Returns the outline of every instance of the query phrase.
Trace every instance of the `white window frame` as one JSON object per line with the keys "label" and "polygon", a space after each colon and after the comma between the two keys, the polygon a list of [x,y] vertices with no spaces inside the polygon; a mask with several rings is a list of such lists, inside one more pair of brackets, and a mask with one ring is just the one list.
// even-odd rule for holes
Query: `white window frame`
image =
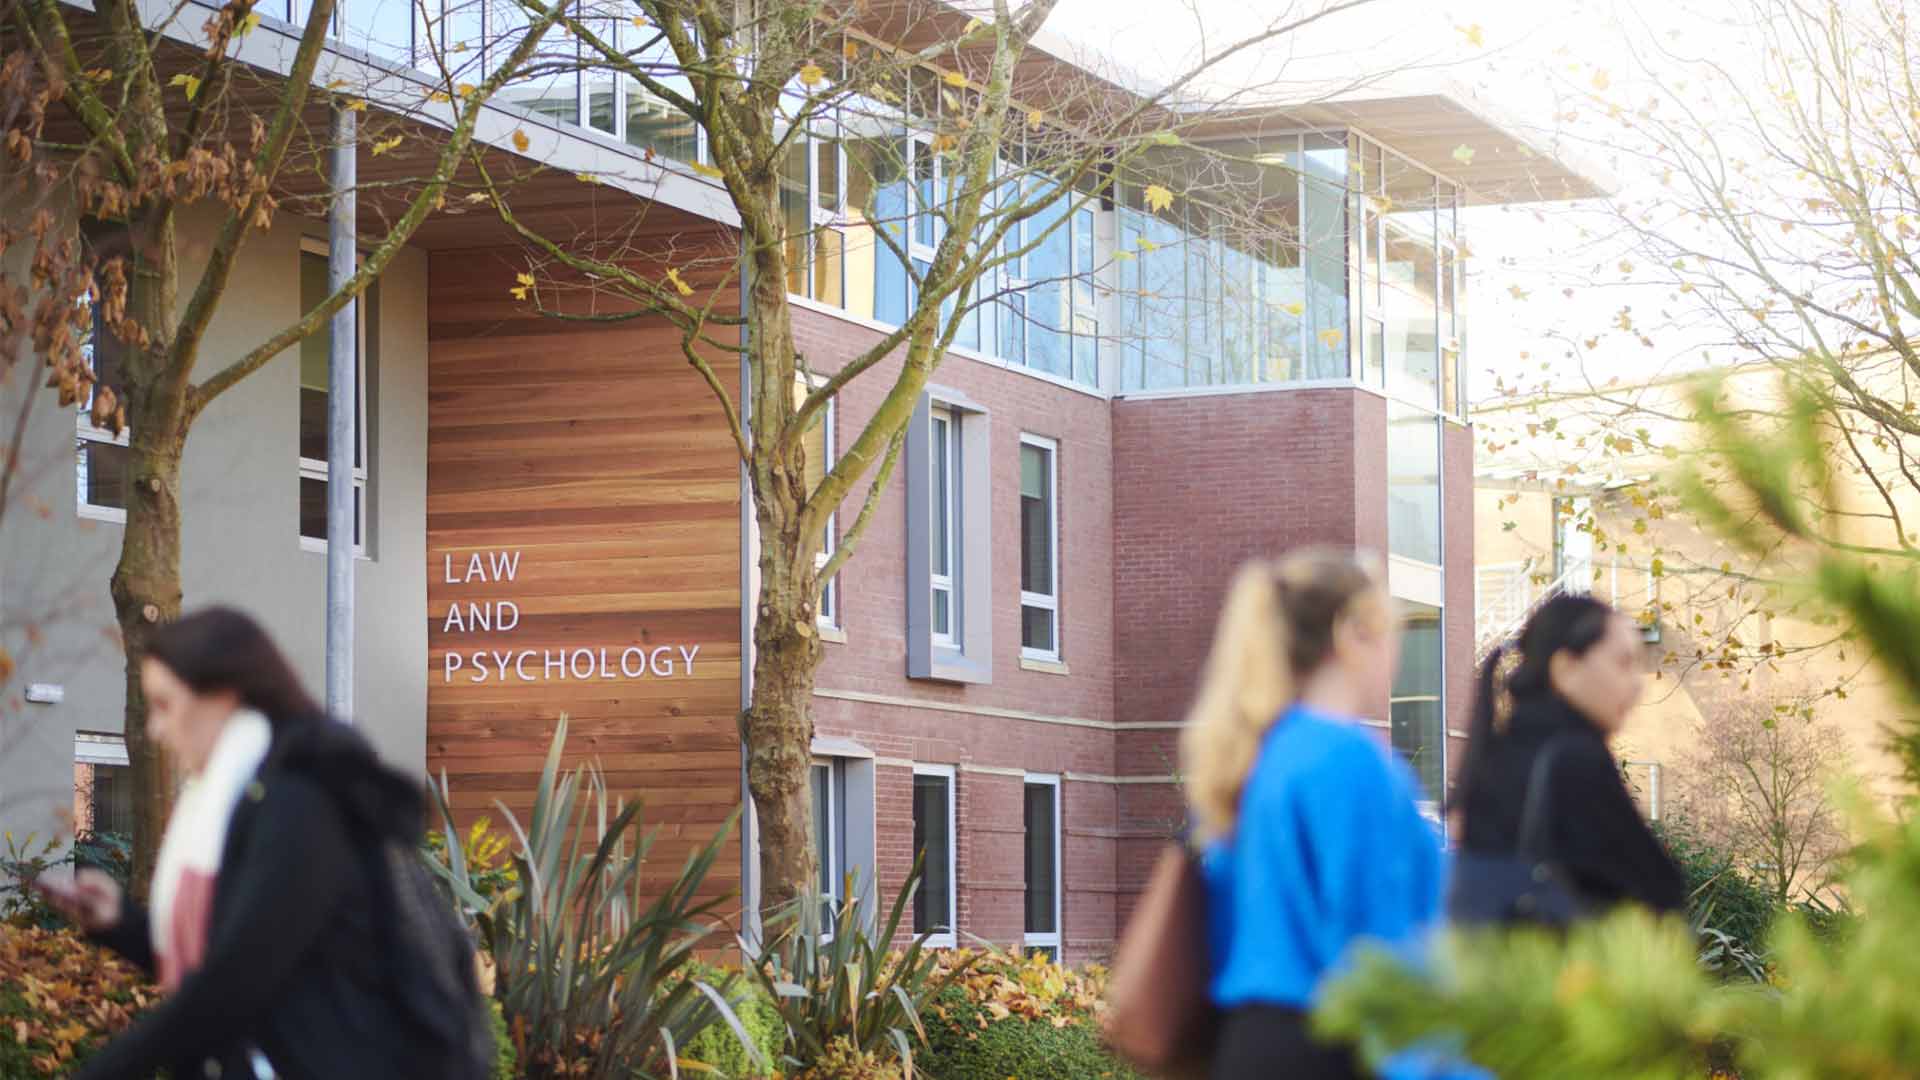
{"label": "white window frame", "polygon": [[[1058,663],[1062,656],[1062,630],[1060,616],[1060,569],[1058,460],[1059,444],[1056,439],[1023,432],[1020,437],[1020,446],[1037,448],[1047,454],[1047,462],[1050,595],[1029,592],[1022,588],[1020,595],[1022,636],[1021,655],[1023,659]],[[1024,642],[1024,610],[1027,606],[1048,611],[1052,614],[1052,649],[1029,648]],[[1025,557],[1026,537],[1021,535],[1021,555]],[[1024,528],[1025,517],[1023,508],[1019,518]]]}
{"label": "white window frame", "polygon": [[930,764],[914,763],[912,775],[944,777],[947,781],[948,855],[948,932],[929,934],[926,939],[926,946],[934,948],[957,948],[958,931],[959,885],[957,870],[957,854],[959,843],[957,824],[957,767],[950,764]]}
{"label": "white window frame", "polygon": [[[931,413],[931,437],[942,444],[940,454],[929,454],[930,468],[937,470],[941,461],[945,463],[945,474],[932,476],[930,492],[944,494],[946,529],[940,538],[947,557],[947,574],[930,569],[929,576],[932,593],[946,595],[948,622],[944,632],[936,625],[930,625],[934,645],[957,650],[961,644],[960,585],[964,572],[962,561],[964,530],[959,519],[963,503],[960,487],[962,472],[959,416],[949,408],[934,408]],[[930,602],[930,613],[940,609]]]}
{"label": "white window frame", "polygon": [[84,448],[80,444],[108,445],[125,449],[130,446],[130,431],[126,426],[117,434],[93,424],[91,416],[92,397],[90,392],[88,398],[80,403],[76,417],[76,446],[75,461],[76,513],[79,518],[103,522],[124,524],[128,516],[125,508],[95,504],[88,501],[88,486],[86,480],[84,459],[79,451]]}
{"label": "white window frame", "polygon": [[[845,884],[845,856],[842,835],[842,816],[840,781],[842,768],[835,758],[816,756],[811,759],[809,775],[810,783],[813,769],[824,770],[827,812],[825,833],[830,850],[819,853],[827,876],[829,900],[836,914],[847,899],[844,894]],[[832,941],[835,923],[826,921],[822,926],[821,937],[823,941]]]}
{"label": "white window frame", "polygon": [[[354,546],[355,557],[364,560],[367,556],[366,540],[370,525],[367,509],[367,490],[370,458],[368,434],[366,338],[368,327],[364,312],[367,293],[363,291],[356,299],[355,325],[356,393],[358,399],[356,432],[358,465],[353,469],[357,519],[357,534]],[[298,460],[298,478],[330,483],[330,463],[301,455]],[[331,256],[327,240],[311,237],[301,237],[300,256],[314,255],[324,258]],[[323,554],[328,550],[328,539],[302,535],[298,535],[302,551]],[[296,450],[299,435],[296,416]],[[296,507],[298,496],[298,479],[296,485]],[[296,512],[296,531],[299,526]]]}
{"label": "white window frame", "polygon": [[[837,459],[837,397],[829,397],[818,421],[822,427],[823,445],[823,475],[832,468]],[[836,631],[841,629],[837,577],[823,584],[815,623],[821,630]],[[838,510],[828,516],[821,551],[815,555],[815,572],[824,568],[837,548],[837,524]],[[796,373],[795,382],[797,392],[810,393],[825,381]]]}
{"label": "white window frame", "polygon": [[[1059,774],[1028,773],[1024,776],[1022,811],[1023,820],[1025,786],[1045,786],[1053,789],[1053,867],[1054,931],[1050,933],[1033,933],[1024,931],[1024,890],[1023,895],[1023,944],[1028,947],[1045,947],[1054,949],[1056,961],[1064,939],[1064,911],[1063,894],[1064,876],[1062,840],[1063,832],[1063,810],[1061,778]],[[1023,848],[1023,887],[1025,855]]]}

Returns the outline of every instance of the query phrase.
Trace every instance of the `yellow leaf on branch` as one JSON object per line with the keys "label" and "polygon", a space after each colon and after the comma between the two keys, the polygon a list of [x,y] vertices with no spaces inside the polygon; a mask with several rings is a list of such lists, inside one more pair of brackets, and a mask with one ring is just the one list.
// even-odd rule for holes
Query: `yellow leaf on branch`
{"label": "yellow leaf on branch", "polygon": [[342,104],[347,111],[359,113],[367,110],[368,104],[364,99],[349,99]]}
{"label": "yellow leaf on branch", "polygon": [[1452,156],[1455,161],[1464,166],[1470,166],[1477,152],[1471,147],[1463,144],[1453,149]]}
{"label": "yellow leaf on branch", "polygon": [[371,152],[373,156],[380,156],[398,147],[403,141],[404,135],[394,135],[387,138],[377,140],[371,144]]}
{"label": "yellow leaf on branch", "polygon": [[851,39],[847,39],[843,45],[843,54],[844,58],[850,61],[859,59],[860,55],[860,48],[857,42]]}
{"label": "yellow leaf on branch", "polygon": [[184,88],[186,98],[191,102],[196,96],[201,86],[202,80],[195,76],[183,73],[173,75],[169,82],[169,86],[175,86]]}
{"label": "yellow leaf on branch", "polygon": [[798,74],[799,79],[803,86],[813,88],[822,84],[826,77],[826,72],[820,65],[810,62],[802,67]]}
{"label": "yellow leaf on branch", "polygon": [[516,274],[516,280],[518,284],[526,286],[531,286],[535,284],[535,279],[531,274],[524,272],[520,272]]}
{"label": "yellow leaf on branch", "polygon": [[699,175],[714,179],[725,179],[723,171],[711,165],[696,162],[689,165],[692,170]]}
{"label": "yellow leaf on branch", "polygon": [[467,83],[462,83],[457,86],[456,91],[461,98],[471,98],[477,93],[477,89],[473,84]]}
{"label": "yellow leaf on branch", "polygon": [[452,97],[444,91],[438,90],[430,92],[427,96],[427,101],[434,103],[449,103]]}
{"label": "yellow leaf on branch", "polygon": [[1146,206],[1152,212],[1163,212],[1172,206],[1174,199],[1173,193],[1163,185],[1157,184],[1151,184],[1146,187],[1143,193]]}
{"label": "yellow leaf on branch", "polygon": [[1029,111],[1027,115],[1027,124],[1030,129],[1038,129],[1044,124],[1045,115],[1041,110],[1035,109]]}
{"label": "yellow leaf on branch", "polygon": [[634,16],[631,20],[631,24],[635,29],[644,30],[648,28],[649,24],[645,17],[641,16]]}
{"label": "yellow leaf on branch", "polygon": [[250,12],[240,22],[236,28],[236,36],[245,36],[258,27],[260,23],[260,15],[256,12]]}
{"label": "yellow leaf on branch", "polygon": [[944,80],[947,85],[956,88],[964,88],[969,84],[965,74],[953,71],[945,73]]}
{"label": "yellow leaf on branch", "polygon": [[1282,310],[1287,314],[1293,317],[1297,318],[1303,315],[1305,308],[1304,304],[1300,302],[1294,302],[1283,305]]}
{"label": "yellow leaf on branch", "polygon": [[1478,49],[1485,46],[1485,38],[1483,29],[1478,23],[1467,26],[1455,26],[1462,35],[1468,44]]}
{"label": "yellow leaf on branch", "polygon": [[676,268],[668,268],[666,275],[667,280],[682,297],[693,294],[693,288],[683,280]]}
{"label": "yellow leaf on branch", "polygon": [[524,153],[529,149],[530,139],[524,129],[516,128],[511,137],[512,144],[517,151]]}
{"label": "yellow leaf on branch", "polygon": [[1603,68],[1595,72],[1590,83],[1595,91],[1604,92],[1610,88],[1610,77]]}

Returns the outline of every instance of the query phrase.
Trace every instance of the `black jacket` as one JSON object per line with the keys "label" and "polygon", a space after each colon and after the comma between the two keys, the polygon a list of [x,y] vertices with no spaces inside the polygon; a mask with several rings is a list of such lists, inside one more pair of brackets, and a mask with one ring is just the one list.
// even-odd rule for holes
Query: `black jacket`
{"label": "black jacket", "polygon": [[[422,822],[420,789],[377,762],[363,740],[349,730],[324,722],[300,725],[292,734],[277,730],[266,761],[233,815],[214,892],[205,962],[155,1008],[86,1063],[76,1076],[88,1080],[146,1078],[164,1065],[177,1079],[207,1076],[250,1077],[247,1048],[261,1049],[283,1080],[375,1080],[423,1075],[392,1003],[395,983],[382,943],[392,914],[380,850],[388,837],[418,838]],[[129,902],[119,926],[98,938],[150,973],[155,964],[147,911]]]}
{"label": "black jacket", "polygon": [[1517,853],[1523,806],[1537,755],[1551,742],[1556,752],[1548,773],[1547,855],[1561,866],[1586,898],[1602,906],[1634,901],[1662,913],[1682,910],[1686,901],[1683,875],[1648,827],[1626,787],[1620,768],[1600,733],[1563,698],[1552,694],[1517,702],[1508,731],[1477,750],[1462,792],[1463,849],[1481,855],[1509,855]]}

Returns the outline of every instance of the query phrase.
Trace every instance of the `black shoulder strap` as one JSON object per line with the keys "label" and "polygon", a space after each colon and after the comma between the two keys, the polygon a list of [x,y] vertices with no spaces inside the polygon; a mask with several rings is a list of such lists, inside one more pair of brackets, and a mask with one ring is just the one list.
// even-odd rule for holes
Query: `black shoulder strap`
{"label": "black shoulder strap", "polygon": [[1540,859],[1550,856],[1551,820],[1551,767],[1565,743],[1562,738],[1548,739],[1537,754],[1531,770],[1522,810],[1516,854],[1525,859]]}

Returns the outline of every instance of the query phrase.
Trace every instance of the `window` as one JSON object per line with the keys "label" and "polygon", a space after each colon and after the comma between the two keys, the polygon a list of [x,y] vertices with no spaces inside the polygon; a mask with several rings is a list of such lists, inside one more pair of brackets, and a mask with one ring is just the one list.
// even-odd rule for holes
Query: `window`
{"label": "window", "polygon": [[913,838],[915,854],[922,859],[923,876],[913,901],[913,933],[930,935],[930,945],[952,947],[957,939],[955,767],[948,765],[915,765],[913,783]]}
{"label": "window", "polygon": [[[92,415],[93,397],[91,393],[77,405],[76,418],[76,504],[79,517],[124,523],[128,498],[129,432],[124,428],[117,434],[94,423]],[[106,330],[96,308],[88,343],[82,349],[94,373],[95,385],[120,389],[119,351],[124,346]]]}
{"label": "window", "polygon": [[77,836],[114,835],[131,838],[134,822],[134,805],[129,760],[123,739],[117,735],[81,732],[75,735],[74,762],[74,831]]}
{"label": "window", "polygon": [[[810,496],[818,488],[835,461],[837,399],[830,398],[817,415],[803,442],[805,457],[805,486]],[[821,627],[831,629],[839,627],[837,580],[825,582],[821,587],[817,620]],[[837,513],[829,516],[822,540],[822,546],[815,558],[816,570],[824,567],[834,552],[837,538]],[[810,391],[810,384],[802,377],[796,377],[794,393],[795,407],[799,407]]]}
{"label": "window", "polygon": [[1024,787],[1025,854],[1025,906],[1024,937],[1026,946],[1047,949],[1055,958],[1062,943],[1061,924],[1060,854],[1061,848],[1059,776],[1028,775]]}
{"label": "window", "polygon": [[991,683],[996,596],[992,588],[992,502],[979,479],[991,475],[991,422],[984,409],[954,391],[934,387],[920,399],[907,430],[905,473],[907,478],[906,594],[907,674],[910,678],[966,683]]}
{"label": "window", "polygon": [[1057,442],[1037,436],[1022,435],[1020,447],[1021,598],[1022,656],[1047,662],[1060,659],[1058,615],[1058,567]]}
{"label": "window", "polygon": [[931,420],[931,500],[930,505],[932,633],[936,644],[956,648],[959,640],[955,585],[961,574],[961,549],[956,540],[961,512],[958,445],[959,423],[950,410],[935,410]]}
{"label": "window", "polygon": [[810,775],[816,850],[818,861],[818,892],[822,898],[821,925],[830,934],[840,906],[846,899],[845,833],[844,829],[845,781],[844,771],[831,760],[815,760],[810,769]]}
{"label": "window", "polygon": [[1391,554],[1425,564],[1440,564],[1442,557],[1441,512],[1441,460],[1439,419],[1428,411],[1394,403],[1389,405],[1388,458],[1388,523],[1389,547]]}
{"label": "window", "polygon": [[1403,641],[1400,665],[1392,686],[1390,702],[1391,735],[1394,748],[1405,757],[1419,779],[1427,802],[1437,805],[1444,785],[1445,757],[1442,698],[1442,681],[1444,672],[1441,608],[1402,602]]}
{"label": "window", "polygon": [[[330,324],[301,342],[299,349],[299,527],[303,545],[312,550],[325,550],[327,531],[329,370],[332,333]],[[355,527],[353,540],[356,552],[365,551],[367,463],[367,373],[365,329],[368,320],[358,317],[374,301],[370,288],[356,305],[356,382],[355,425],[357,441],[352,480],[355,490]],[[301,310],[310,310],[324,302],[330,294],[327,257],[324,246],[307,243],[300,254]]]}

